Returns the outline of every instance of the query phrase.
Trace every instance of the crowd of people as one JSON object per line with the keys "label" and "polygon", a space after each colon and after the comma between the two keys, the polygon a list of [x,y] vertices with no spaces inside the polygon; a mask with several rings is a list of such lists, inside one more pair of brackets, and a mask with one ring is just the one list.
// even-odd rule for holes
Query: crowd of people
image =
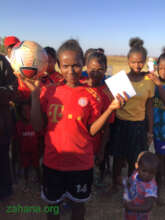
{"label": "crowd of people", "polygon": [[[154,203],[160,196],[162,182],[165,175],[165,51],[157,58],[157,70],[150,72],[144,72],[143,68],[147,60],[147,51],[143,46],[143,41],[137,37],[130,40],[130,49],[128,53],[128,63],[130,70],[127,74],[136,92],[135,96],[130,99],[124,90],[122,95],[113,96],[105,84],[105,75],[107,68],[107,58],[102,48],[89,48],[84,55],[82,48],[76,40],[72,39],[63,43],[56,52],[54,48],[50,47],[43,48],[48,58],[47,74],[36,80],[32,80],[15,73],[10,64],[10,58],[13,47],[21,42],[14,36],[9,36],[4,39],[7,56],[0,55],[0,136],[0,172],[2,179],[0,183],[0,202],[12,195],[12,186],[11,171],[14,181],[17,181],[18,171],[23,168],[25,181],[24,192],[29,192],[29,169],[31,165],[35,168],[37,181],[41,190],[41,198],[50,205],[59,205],[66,198],[72,202],[72,220],[84,220],[85,212],[85,202],[89,200],[93,181],[93,166],[99,166],[101,182],[103,180],[106,163],[108,164],[109,155],[113,156],[112,179],[112,184],[109,188],[109,192],[117,191],[120,186],[124,184],[124,218],[129,220],[134,219],[149,219],[149,215]],[[121,170],[128,163],[128,179],[123,180]],[[60,219],[60,215],[49,213],[47,219]],[[156,153],[149,152],[149,146],[153,140]],[[10,166],[9,149],[10,144],[12,155],[12,170]],[[57,62],[60,73],[54,70]],[[43,156],[43,163],[41,168],[40,161]]]}

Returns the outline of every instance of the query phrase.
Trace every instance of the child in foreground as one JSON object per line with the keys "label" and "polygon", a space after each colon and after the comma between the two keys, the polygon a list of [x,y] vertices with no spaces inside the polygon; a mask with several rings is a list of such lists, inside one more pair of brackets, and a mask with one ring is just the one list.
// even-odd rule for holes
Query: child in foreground
{"label": "child in foreground", "polygon": [[149,220],[150,216],[150,212],[157,197],[157,185],[155,179],[156,174],[159,162],[157,156],[154,154],[150,152],[145,151],[141,153],[140,153],[138,157],[137,161],[135,164],[136,171],[130,176],[128,180],[124,180],[123,185],[124,183],[124,196],[123,194],[124,202],[124,219],[127,220]]}

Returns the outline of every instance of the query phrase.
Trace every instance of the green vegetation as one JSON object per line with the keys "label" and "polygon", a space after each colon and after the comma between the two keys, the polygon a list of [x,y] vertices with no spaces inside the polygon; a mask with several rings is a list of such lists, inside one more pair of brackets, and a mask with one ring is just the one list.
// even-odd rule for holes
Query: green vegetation
{"label": "green vegetation", "polygon": [[4,40],[4,36],[3,39],[1,36],[0,39],[0,52],[1,54],[5,54],[5,53],[4,42],[3,44]]}

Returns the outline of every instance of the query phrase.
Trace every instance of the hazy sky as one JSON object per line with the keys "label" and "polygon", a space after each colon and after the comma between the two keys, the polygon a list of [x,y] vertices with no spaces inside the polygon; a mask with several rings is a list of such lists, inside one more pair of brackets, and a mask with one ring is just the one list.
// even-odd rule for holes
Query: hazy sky
{"label": "hazy sky", "polygon": [[0,2],[0,36],[2,37],[10,35],[15,35],[22,40],[33,40],[38,42],[43,46],[52,46],[57,50],[61,43],[70,38],[74,38],[78,39],[84,51],[85,49],[92,47],[103,47],[107,54],[121,54],[126,55],[129,49],[128,42],[131,37],[139,36],[144,40],[144,44],[150,55],[158,56],[161,52],[162,47],[165,46],[165,0],[113,0],[76,0],[26,0],[16,0],[14,1],[4,0]]}

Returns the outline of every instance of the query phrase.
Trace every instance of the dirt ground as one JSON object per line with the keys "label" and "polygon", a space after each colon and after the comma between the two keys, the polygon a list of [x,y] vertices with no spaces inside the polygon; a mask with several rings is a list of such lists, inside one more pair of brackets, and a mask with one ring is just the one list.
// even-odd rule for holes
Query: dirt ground
{"label": "dirt ground", "polygon": [[[22,189],[23,189],[23,180],[22,176],[19,180],[18,184],[14,184],[13,189],[14,187],[14,193],[11,198],[7,201],[0,203],[0,220],[41,220],[46,220],[46,216],[45,211],[41,212],[34,213],[32,210],[27,213],[14,209],[14,207],[26,207],[24,206],[33,207],[39,207],[42,209],[48,205],[41,200],[38,185],[30,180],[30,191],[25,193]],[[108,189],[111,183],[111,175],[109,174],[105,177],[104,182],[105,186],[97,188],[94,184],[92,191],[92,195],[90,201],[87,202],[86,207],[86,220],[122,220],[123,207],[122,204],[122,188],[117,193],[110,195],[107,192]],[[156,203],[153,209],[151,220],[164,220],[165,211],[165,206],[157,206]],[[63,220],[69,219],[70,212],[70,208],[62,208],[60,212],[62,217],[60,218]],[[165,186],[162,190],[162,198],[165,198]],[[123,177],[126,172],[126,167],[123,171]],[[98,170],[95,169],[97,174]],[[32,176],[34,175],[32,171]]]}

